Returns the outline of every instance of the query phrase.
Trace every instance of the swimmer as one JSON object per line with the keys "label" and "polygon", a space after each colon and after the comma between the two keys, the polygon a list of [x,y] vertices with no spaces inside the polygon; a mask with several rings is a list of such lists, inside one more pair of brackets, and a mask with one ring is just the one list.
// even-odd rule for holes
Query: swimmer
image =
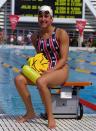
{"label": "swimmer", "polygon": [[[55,128],[56,128],[56,122],[53,114],[52,113],[52,104],[51,95],[48,87],[60,85],[64,83],[67,80],[68,76],[68,66],[67,59],[68,61],[69,43],[69,37],[67,33],[64,29],[58,28],[57,28],[52,24],[53,22],[53,11],[50,6],[44,5],[45,6],[41,6],[38,11],[38,22],[40,29],[32,35],[32,38],[31,38],[33,46],[34,46],[38,54],[39,53],[43,53],[49,61],[49,66],[47,71],[43,71],[42,75],[36,80],[36,85],[40,93],[42,100],[44,104],[45,108],[48,118],[48,128],[52,129]],[[32,82],[21,73],[17,76],[15,78],[15,84],[18,91],[21,97],[24,102],[26,109],[26,113],[23,117],[19,117],[18,120],[18,122],[25,122],[36,117],[36,116],[32,103],[30,94],[27,88],[28,83],[29,84],[33,84]]]}

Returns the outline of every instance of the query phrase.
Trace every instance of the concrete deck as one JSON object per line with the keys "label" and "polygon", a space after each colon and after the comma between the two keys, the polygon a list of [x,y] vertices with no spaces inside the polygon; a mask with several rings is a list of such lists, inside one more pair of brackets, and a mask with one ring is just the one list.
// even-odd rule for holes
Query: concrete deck
{"label": "concrete deck", "polygon": [[[47,123],[48,121],[41,118],[36,119],[32,120],[31,120],[28,122],[23,123],[19,123],[17,122],[15,117],[13,116],[9,116],[4,114],[0,114],[0,131],[49,131],[51,130],[47,128]],[[81,120],[71,119],[56,119],[57,125],[56,129],[52,129],[52,131],[96,131],[96,115],[92,114],[94,115],[84,115],[82,119]]]}

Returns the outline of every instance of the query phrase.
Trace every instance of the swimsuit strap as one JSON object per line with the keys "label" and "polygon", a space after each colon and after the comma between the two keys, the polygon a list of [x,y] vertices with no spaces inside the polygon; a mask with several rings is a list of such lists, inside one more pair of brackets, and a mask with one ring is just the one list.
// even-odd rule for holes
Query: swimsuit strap
{"label": "swimsuit strap", "polygon": [[54,32],[56,32],[57,28],[55,26]]}

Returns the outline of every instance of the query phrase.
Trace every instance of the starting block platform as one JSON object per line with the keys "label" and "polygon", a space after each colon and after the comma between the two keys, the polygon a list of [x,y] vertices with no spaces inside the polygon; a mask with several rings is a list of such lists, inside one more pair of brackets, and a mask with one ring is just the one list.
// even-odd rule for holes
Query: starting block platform
{"label": "starting block platform", "polygon": [[[51,88],[50,91],[52,95],[52,108],[54,116],[54,117],[59,119],[60,117],[60,119],[63,118],[74,118],[78,120],[82,118],[83,114],[83,106],[81,102],[80,104],[79,93],[80,95],[80,90],[83,89],[88,86],[92,85],[92,83],[90,82],[65,82],[62,86],[54,87],[56,88]],[[47,118],[47,114],[46,113],[41,116]]]}
{"label": "starting block platform", "polygon": [[52,105],[53,113],[56,119],[57,118],[72,118],[81,119],[83,115],[83,105],[80,103],[79,99],[79,95],[80,89],[84,89],[87,86],[91,85],[93,83],[89,82],[65,82],[63,85],[55,88],[51,88],[52,100]]}

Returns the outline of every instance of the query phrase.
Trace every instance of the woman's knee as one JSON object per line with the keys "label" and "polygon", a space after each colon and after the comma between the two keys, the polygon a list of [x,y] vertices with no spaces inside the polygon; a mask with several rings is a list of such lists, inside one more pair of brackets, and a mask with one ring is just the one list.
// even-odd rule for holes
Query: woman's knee
{"label": "woman's knee", "polygon": [[47,85],[47,83],[44,78],[41,77],[37,79],[36,84],[39,89],[40,89]]}
{"label": "woman's knee", "polygon": [[25,80],[24,76],[20,74],[14,78],[15,85],[17,83],[21,83],[22,84]]}

